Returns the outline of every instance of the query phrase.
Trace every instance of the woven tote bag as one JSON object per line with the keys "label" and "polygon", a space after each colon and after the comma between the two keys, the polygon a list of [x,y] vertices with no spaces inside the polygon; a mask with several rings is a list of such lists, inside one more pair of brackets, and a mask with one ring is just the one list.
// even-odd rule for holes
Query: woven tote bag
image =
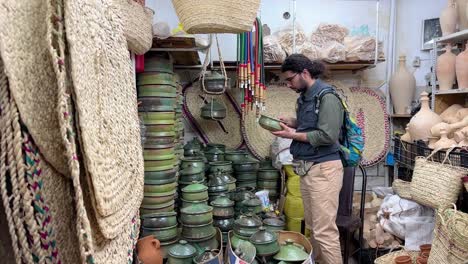
{"label": "woven tote bag", "polygon": [[445,208],[456,202],[457,199],[462,187],[461,178],[468,173],[468,169],[451,165],[449,158],[448,160],[449,153],[454,149],[452,148],[447,150],[445,158],[442,163],[432,161],[430,158],[439,150],[434,150],[427,158],[423,157],[416,157],[415,164],[411,186],[411,196],[413,200],[419,203],[436,209],[439,208]]}
{"label": "woven tote bag", "polygon": [[459,264],[468,262],[468,214],[453,209],[447,208],[448,209],[438,210],[436,216],[436,223],[434,231],[434,236],[430,255],[428,260],[428,264],[437,264],[442,263]]}
{"label": "woven tote bag", "polygon": [[260,5],[261,0],[225,0],[221,1],[207,0],[172,0],[175,10],[184,29],[187,33],[194,34],[219,33],[241,33],[251,30]]}
{"label": "woven tote bag", "polygon": [[138,55],[142,55],[151,49],[153,36],[152,27],[154,11],[149,8],[143,6],[132,0],[119,0],[114,2],[114,4],[117,4],[120,10],[120,14],[123,18],[124,34],[127,41],[128,49]]}

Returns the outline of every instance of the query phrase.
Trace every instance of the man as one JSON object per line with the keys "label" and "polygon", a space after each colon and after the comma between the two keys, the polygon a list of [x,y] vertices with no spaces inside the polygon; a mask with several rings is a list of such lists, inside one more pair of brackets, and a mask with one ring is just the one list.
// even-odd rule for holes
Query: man
{"label": "man", "polygon": [[338,228],[335,223],[338,209],[339,195],[342,186],[343,172],[343,167],[340,157],[339,137],[344,115],[344,110],[340,100],[337,96],[331,93],[324,94],[320,101],[318,115],[316,111],[317,97],[322,90],[333,88],[320,79],[325,70],[324,64],[317,61],[312,61],[300,54],[293,54],[286,59],[282,65],[281,70],[288,87],[300,94],[297,101],[296,118],[288,117],[281,117],[283,130],[272,134],[285,138],[293,139],[290,150],[297,164],[296,171],[301,177],[301,190],[304,207],[305,220],[307,227],[311,229],[315,257],[320,264],[341,264],[342,262]]}

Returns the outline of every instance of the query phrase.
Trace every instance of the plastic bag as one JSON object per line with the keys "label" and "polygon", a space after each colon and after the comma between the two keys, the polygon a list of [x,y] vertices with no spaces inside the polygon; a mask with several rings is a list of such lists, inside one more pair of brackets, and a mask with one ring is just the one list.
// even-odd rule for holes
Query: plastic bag
{"label": "plastic bag", "polygon": [[374,187],[372,188],[372,192],[375,193],[376,196],[380,198],[383,198],[389,195],[393,195],[395,194],[392,187],[383,187],[377,186],[379,187]]}
{"label": "plastic bag", "polygon": [[292,142],[292,139],[288,139],[277,137],[276,136],[271,146],[271,158],[273,162],[273,166],[277,169],[281,169],[283,165],[291,165],[293,160],[293,158],[289,150],[289,148]]}
{"label": "plastic bag", "polygon": [[272,35],[268,36],[263,37],[264,46],[264,58],[265,62],[270,63],[280,63],[284,61],[286,57],[286,53],[281,46],[276,36]]}
{"label": "plastic bag", "polygon": [[434,210],[428,207],[423,206],[415,202],[409,200],[403,199],[397,195],[392,195],[384,198],[384,199],[377,214],[380,223],[386,232],[388,232],[402,239],[413,237],[418,234],[414,234],[417,230],[408,229],[408,224],[414,224],[419,222],[424,216],[427,223],[434,223]]}
{"label": "plastic bag", "polygon": [[171,36],[171,31],[169,26],[168,23],[161,21],[159,22],[155,22],[157,23],[153,24],[153,35],[158,38],[161,39],[165,39]]}
{"label": "plastic bag", "polygon": [[322,47],[327,46],[329,42],[337,42],[343,44],[345,37],[349,34],[349,30],[341,25],[335,24],[329,24],[323,23],[318,26],[318,28],[311,34],[310,39],[311,43],[317,46]]}
{"label": "plastic bag", "polygon": [[335,63],[339,61],[345,61],[346,59],[346,49],[344,45],[335,41],[331,41],[333,42],[328,42],[326,46],[322,47],[321,52],[321,58],[326,61],[331,63]]}
{"label": "plastic bag", "polygon": [[295,41],[296,47],[302,45],[306,42],[307,38],[307,37],[301,26],[297,23],[296,24],[295,29],[295,33],[293,36],[293,25],[289,24],[284,27],[280,30],[275,33],[278,39],[279,43],[287,55],[291,55],[293,52],[293,37],[295,34]]}
{"label": "plastic bag", "polygon": [[[375,56],[375,38],[368,36],[349,36],[344,39],[344,43],[346,50],[346,61],[370,60],[374,60]],[[381,50],[382,48],[379,44],[379,56],[383,56]]]}
{"label": "plastic bag", "polygon": [[322,59],[321,50],[321,48],[309,42],[305,42],[305,43],[297,48],[298,49],[298,53],[300,53],[304,55],[308,58],[312,60]]}

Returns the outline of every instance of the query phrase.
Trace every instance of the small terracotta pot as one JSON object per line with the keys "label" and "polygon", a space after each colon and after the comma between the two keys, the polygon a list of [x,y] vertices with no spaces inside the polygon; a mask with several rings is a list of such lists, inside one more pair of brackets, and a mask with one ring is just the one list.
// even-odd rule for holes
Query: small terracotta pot
{"label": "small terracotta pot", "polygon": [[395,264],[412,264],[412,260],[410,256],[399,256],[395,258],[394,261]]}
{"label": "small terracotta pot", "polygon": [[431,251],[431,246],[433,245],[429,244],[422,244],[424,245],[420,245],[420,252],[419,256],[422,256],[423,253],[427,253],[428,256],[430,251]]}
{"label": "small terracotta pot", "polygon": [[419,256],[417,259],[416,263],[419,264],[427,264],[428,258]]}
{"label": "small terracotta pot", "polygon": [[424,258],[429,258],[430,252],[424,252],[420,253],[420,256]]}
{"label": "small terracotta pot", "polygon": [[150,235],[138,240],[137,245],[138,256],[139,260],[143,262],[143,263],[162,264],[163,260],[160,248],[160,242],[152,235]]}

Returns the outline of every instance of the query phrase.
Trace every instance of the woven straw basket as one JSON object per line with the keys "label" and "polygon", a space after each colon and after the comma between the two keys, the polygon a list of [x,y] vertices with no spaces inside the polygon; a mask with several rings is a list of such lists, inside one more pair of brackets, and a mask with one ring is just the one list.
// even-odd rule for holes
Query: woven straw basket
{"label": "woven straw basket", "polygon": [[152,26],[154,11],[149,8],[145,7],[141,5],[136,2],[130,0],[128,1],[118,1],[119,6],[124,22],[124,34],[127,40],[128,49],[138,55],[141,55],[147,52],[151,48],[152,44],[152,36],[153,38]]}
{"label": "woven straw basket", "polygon": [[447,209],[443,210],[438,210],[436,216],[436,225],[434,231],[434,236],[430,255],[428,260],[428,264],[441,263],[459,264],[464,263],[468,260],[468,214],[458,211],[455,209]]}
{"label": "woven straw basket", "polygon": [[395,264],[394,259],[399,256],[404,256],[406,255],[411,257],[414,264],[415,262],[416,264],[416,260],[419,254],[419,251],[414,251],[401,250],[397,251],[391,252],[385,255],[378,258],[373,262],[376,264]]}
{"label": "woven straw basket", "polygon": [[411,182],[404,181],[399,179],[397,179],[392,183],[392,187],[395,193],[401,197],[401,198],[408,199],[412,199],[411,192]]}
{"label": "woven straw basket", "polygon": [[260,4],[260,0],[225,0],[221,1],[207,0],[172,0],[176,12],[186,32],[193,34],[212,33],[238,33],[250,31],[258,11]]}
{"label": "woven straw basket", "polygon": [[[435,154],[438,150],[434,150],[427,158],[423,157],[416,157],[415,166],[413,174],[413,178],[411,184],[411,194],[412,200],[424,205],[434,208],[445,208],[455,203],[462,188],[461,178],[468,173],[468,169],[450,165],[448,159],[444,159],[442,163],[436,162],[429,160],[431,156]],[[447,158],[453,149],[449,149],[446,153]]]}

